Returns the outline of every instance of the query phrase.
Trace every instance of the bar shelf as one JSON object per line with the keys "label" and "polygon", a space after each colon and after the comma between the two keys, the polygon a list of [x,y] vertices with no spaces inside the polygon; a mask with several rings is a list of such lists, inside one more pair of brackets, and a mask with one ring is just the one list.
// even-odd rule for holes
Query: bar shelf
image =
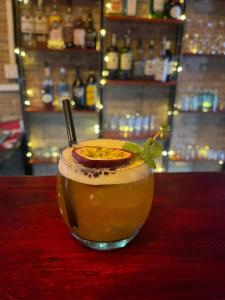
{"label": "bar shelf", "polygon": [[140,85],[145,85],[161,87],[167,87],[176,86],[176,82],[174,81],[163,82],[152,80],[144,80],[146,79],[140,80],[136,79],[128,80],[120,80],[114,79],[116,80],[107,80],[107,84],[112,85],[135,85],[133,86]]}
{"label": "bar shelf", "polygon": [[175,19],[168,19],[152,18],[146,17],[128,16],[123,16],[121,15],[117,16],[111,15],[107,15],[106,17],[106,21],[113,22],[126,22],[141,23],[152,24],[156,24],[175,25],[181,25],[185,22],[184,21]]}
{"label": "bar shelf", "polygon": [[[46,108],[42,106],[27,106],[25,109],[26,112],[31,113],[63,113],[63,110],[57,107],[50,108]],[[84,114],[97,114],[100,112],[97,110],[92,110],[82,109],[84,110],[78,109],[73,109],[74,114],[75,113]]]}

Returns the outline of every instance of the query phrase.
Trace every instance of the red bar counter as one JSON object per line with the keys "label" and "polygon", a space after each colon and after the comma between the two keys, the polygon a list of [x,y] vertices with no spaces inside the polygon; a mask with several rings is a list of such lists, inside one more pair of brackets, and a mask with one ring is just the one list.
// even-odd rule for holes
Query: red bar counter
{"label": "red bar counter", "polygon": [[1,236],[0,259],[0,299],[6,300],[17,299],[58,299],[67,300],[74,299],[78,300],[87,299],[129,299],[202,300],[220,300],[225,299],[225,173],[213,173],[157,174],[154,204],[148,220],[138,237],[125,248],[109,252],[98,252],[86,248],[73,239],[63,222],[57,206],[54,177],[0,177],[0,184],[1,190],[0,197],[0,220]]}

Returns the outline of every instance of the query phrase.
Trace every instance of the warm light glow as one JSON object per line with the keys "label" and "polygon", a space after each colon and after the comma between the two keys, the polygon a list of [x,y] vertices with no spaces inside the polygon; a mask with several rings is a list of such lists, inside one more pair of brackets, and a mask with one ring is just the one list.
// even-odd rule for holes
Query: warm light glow
{"label": "warm light glow", "polygon": [[161,173],[165,170],[161,167],[159,167],[155,169],[156,172]]}
{"label": "warm light glow", "polygon": [[25,100],[24,103],[27,107],[28,106],[31,104],[29,100]]}
{"label": "warm light glow", "polygon": [[20,53],[20,49],[19,48],[15,48],[14,51],[15,54],[19,55]]}
{"label": "warm light glow", "polygon": [[103,87],[106,83],[106,79],[102,78],[100,81],[100,83]]}
{"label": "warm light glow", "polygon": [[105,56],[104,59],[105,62],[108,62],[109,61],[109,57],[107,56]]}
{"label": "warm light glow", "polygon": [[174,113],[171,111],[169,111],[167,112],[168,116],[170,116]]}
{"label": "warm light glow", "polygon": [[181,72],[183,69],[183,67],[182,66],[178,66],[177,71],[177,72]]}
{"label": "warm light glow", "polygon": [[27,95],[29,96],[33,96],[33,90],[31,89],[27,89],[26,92]]}
{"label": "warm light glow", "polygon": [[176,110],[174,110],[173,114],[176,115],[178,115],[178,111]]}
{"label": "warm light glow", "polygon": [[31,152],[27,152],[26,155],[26,157],[30,158],[31,156],[32,158],[32,153]]}
{"label": "warm light glow", "polygon": [[108,77],[109,73],[109,71],[107,70],[103,70],[102,72],[102,76],[107,77]]}
{"label": "warm light glow", "polygon": [[103,105],[99,102],[97,103],[96,104],[96,108],[100,110],[103,109]]}
{"label": "warm light glow", "polygon": [[184,21],[185,19],[186,21],[186,16],[187,15],[183,14],[180,16],[180,20]]}
{"label": "warm light glow", "polygon": [[106,31],[103,27],[101,30],[100,28],[100,35],[103,37],[107,36],[106,35]]}
{"label": "warm light glow", "polygon": [[169,155],[168,154],[168,152],[166,151],[162,151],[162,155],[165,156]]}
{"label": "warm light glow", "polygon": [[99,124],[95,124],[94,127],[94,132],[97,134],[99,134],[100,130]]}
{"label": "warm light glow", "polygon": [[28,145],[29,148],[32,148],[32,144],[33,145],[31,141],[29,141],[27,145]]}
{"label": "warm light glow", "polygon": [[105,6],[107,9],[111,9],[112,5],[111,2],[107,2],[105,5]]}
{"label": "warm light glow", "polygon": [[23,57],[27,56],[26,55],[25,51],[21,51],[20,55]]}
{"label": "warm light glow", "polygon": [[169,156],[173,156],[175,153],[176,152],[172,150],[171,149],[168,153]]}
{"label": "warm light glow", "polygon": [[191,53],[196,54],[198,51],[199,50],[195,47],[192,47],[191,52]]}
{"label": "warm light glow", "polygon": [[75,106],[75,101],[71,101],[71,105],[74,106]]}
{"label": "warm light glow", "polygon": [[218,161],[219,165],[223,165],[224,163],[224,161],[220,160],[219,159],[219,163]]}
{"label": "warm light glow", "polygon": [[56,151],[55,150],[52,154],[52,157],[57,158],[59,155],[60,154]]}

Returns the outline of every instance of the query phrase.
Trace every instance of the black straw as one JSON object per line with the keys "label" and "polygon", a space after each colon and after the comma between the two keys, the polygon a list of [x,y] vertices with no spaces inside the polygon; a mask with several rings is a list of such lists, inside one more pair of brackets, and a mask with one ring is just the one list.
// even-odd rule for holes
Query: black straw
{"label": "black straw", "polygon": [[66,125],[67,135],[68,137],[69,147],[71,147],[75,144],[77,144],[77,141],[75,129],[73,121],[71,108],[70,104],[70,100],[68,99],[63,99],[62,101],[64,113]]}

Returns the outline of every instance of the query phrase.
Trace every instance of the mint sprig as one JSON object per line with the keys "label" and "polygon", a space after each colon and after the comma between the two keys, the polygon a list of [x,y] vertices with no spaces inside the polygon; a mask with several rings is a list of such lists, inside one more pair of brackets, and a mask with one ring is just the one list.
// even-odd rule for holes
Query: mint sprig
{"label": "mint sprig", "polygon": [[135,154],[133,159],[142,158],[147,165],[151,168],[155,169],[156,167],[155,159],[156,159],[161,156],[163,149],[162,143],[156,139],[162,139],[160,140],[164,141],[168,138],[170,131],[170,129],[168,125],[163,125],[159,127],[161,128],[160,129],[151,139],[151,137],[146,140],[142,146],[138,144],[128,142],[123,145],[123,149],[131,152]]}

